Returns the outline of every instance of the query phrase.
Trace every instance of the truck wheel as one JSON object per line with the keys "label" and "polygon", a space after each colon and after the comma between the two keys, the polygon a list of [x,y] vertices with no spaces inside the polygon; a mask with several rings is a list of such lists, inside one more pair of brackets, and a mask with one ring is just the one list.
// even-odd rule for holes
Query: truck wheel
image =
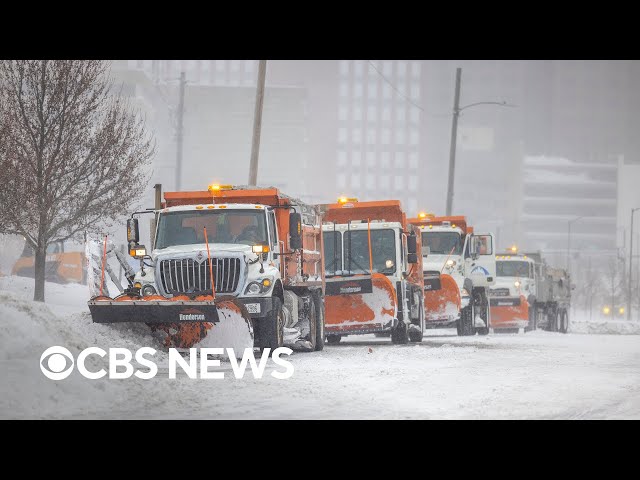
{"label": "truck wheel", "polygon": [[409,341],[411,342],[415,342],[417,343],[422,342],[423,338],[423,333],[421,330],[415,329],[410,329],[409,332]]}
{"label": "truck wheel", "polygon": [[559,319],[559,330],[560,332],[565,334],[568,332],[569,320],[568,313],[565,309],[560,312]]}
{"label": "truck wheel", "polygon": [[537,325],[537,308],[534,306],[528,309],[529,322],[528,326],[524,328],[524,333],[535,330]]}
{"label": "truck wheel", "polygon": [[259,329],[259,340],[260,344],[257,346],[262,349],[270,347],[272,351],[284,345],[284,315],[282,302],[279,297],[274,297],[273,308],[269,315],[263,319],[258,320],[256,323]]}
{"label": "truck wheel", "polygon": [[[480,293],[478,299],[481,313],[480,316],[485,323],[487,327],[474,328],[474,333],[477,333],[479,335],[487,335],[489,332],[489,318],[490,312],[489,307],[489,303],[484,294]],[[475,317],[474,319],[474,325],[475,323]]]}
{"label": "truck wheel", "polygon": [[403,321],[399,321],[397,326],[393,329],[391,333],[391,337],[392,343],[397,344],[407,344],[409,340],[408,331],[408,327]]}
{"label": "truck wheel", "polygon": [[422,342],[423,338],[425,318],[424,308],[423,303],[421,298],[418,307],[418,328],[409,328],[409,342]]}
{"label": "truck wheel", "polygon": [[456,323],[457,331],[459,336],[470,336],[475,334],[475,329],[473,325],[473,318],[475,310],[471,304],[466,307],[462,309],[461,315]]}
{"label": "truck wheel", "polygon": [[324,305],[322,299],[319,295],[314,293],[312,296],[316,311],[316,331],[315,350],[320,351],[324,349],[325,334],[324,330],[325,322]]}
{"label": "truck wheel", "polygon": [[327,343],[331,345],[336,345],[339,343],[340,343],[342,336],[340,335],[327,335],[326,340],[327,338]]}

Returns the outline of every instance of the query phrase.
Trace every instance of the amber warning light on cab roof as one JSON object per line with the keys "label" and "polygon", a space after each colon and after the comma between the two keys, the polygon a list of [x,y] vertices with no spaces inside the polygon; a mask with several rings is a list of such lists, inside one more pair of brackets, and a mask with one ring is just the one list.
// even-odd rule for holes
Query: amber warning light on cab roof
{"label": "amber warning light on cab roof", "polygon": [[231,190],[233,189],[233,185],[228,185],[212,184],[208,186],[208,191],[213,194],[222,190]]}
{"label": "amber warning light on cab roof", "polygon": [[340,197],[339,197],[337,202],[340,204],[353,203],[358,202],[358,199],[354,197],[350,197],[342,196]]}

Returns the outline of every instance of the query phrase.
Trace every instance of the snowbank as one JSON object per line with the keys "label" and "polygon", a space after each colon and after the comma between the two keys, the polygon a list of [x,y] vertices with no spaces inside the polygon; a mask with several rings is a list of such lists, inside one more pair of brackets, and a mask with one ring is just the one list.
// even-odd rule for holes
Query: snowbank
{"label": "snowbank", "polygon": [[636,321],[616,320],[609,320],[607,321],[594,321],[576,322],[570,323],[569,333],[590,334],[621,334],[630,335],[628,334],[640,335],[640,322]]}

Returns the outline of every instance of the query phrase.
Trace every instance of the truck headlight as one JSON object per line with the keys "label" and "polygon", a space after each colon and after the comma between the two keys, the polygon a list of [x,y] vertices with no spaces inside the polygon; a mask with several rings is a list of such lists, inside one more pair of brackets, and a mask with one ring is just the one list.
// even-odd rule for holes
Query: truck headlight
{"label": "truck headlight", "polygon": [[268,292],[273,284],[273,280],[270,276],[259,280],[250,282],[247,286],[245,290],[245,294],[251,295],[255,295]]}
{"label": "truck headlight", "polygon": [[517,286],[517,288],[521,286],[519,285],[521,285],[519,281],[515,281],[514,284],[516,288]]}
{"label": "truck headlight", "polygon": [[157,292],[153,285],[149,284],[147,284],[142,288],[141,292],[143,296],[155,295]]}
{"label": "truck headlight", "polygon": [[450,268],[452,268],[456,264],[455,260],[450,259],[446,261],[446,266]]}

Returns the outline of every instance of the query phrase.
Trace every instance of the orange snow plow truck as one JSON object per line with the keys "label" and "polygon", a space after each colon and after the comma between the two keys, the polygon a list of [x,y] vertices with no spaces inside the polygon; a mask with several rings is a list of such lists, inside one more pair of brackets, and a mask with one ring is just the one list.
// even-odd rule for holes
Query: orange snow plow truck
{"label": "orange snow plow truck", "polygon": [[422,259],[419,229],[407,223],[406,217],[398,200],[359,202],[354,198],[342,198],[335,204],[323,205],[323,237],[326,280],[325,299],[327,341],[331,344],[338,343],[343,336],[374,333],[379,334],[390,333],[393,342],[399,344],[422,341],[424,326]]}
{"label": "orange snow plow truck", "polygon": [[[300,351],[322,350],[324,343],[324,275],[322,257],[321,217],[315,207],[283,194],[276,188],[212,185],[206,191],[165,192],[164,201],[160,203],[161,194],[156,190],[156,207],[149,212],[135,212],[127,223],[127,238],[132,256],[140,261],[140,270],[136,272],[118,257],[125,270],[129,286],[114,298],[99,293],[88,302],[93,321],[98,323],[143,322],[165,334],[165,344],[176,348],[205,347],[232,348],[241,355],[244,349],[253,347],[274,349],[284,345]],[[136,213],[154,213],[151,254],[140,243]],[[94,283],[104,289],[104,273],[108,253],[120,253],[108,247],[106,239],[92,271]]]}
{"label": "orange snow plow truck", "polygon": [[479,334],[488,335],[490,326],[489,287],[495,283],[496,265],[492,233],[476,234],[465,216],[447,216],[439,217],[421,212],[417,217],[408,221],[420,227],[422,243],[422,252],[426,256],[423,263],[426,324],[427,328],[441,328],[456,327],[458,335],[463,336]]}

